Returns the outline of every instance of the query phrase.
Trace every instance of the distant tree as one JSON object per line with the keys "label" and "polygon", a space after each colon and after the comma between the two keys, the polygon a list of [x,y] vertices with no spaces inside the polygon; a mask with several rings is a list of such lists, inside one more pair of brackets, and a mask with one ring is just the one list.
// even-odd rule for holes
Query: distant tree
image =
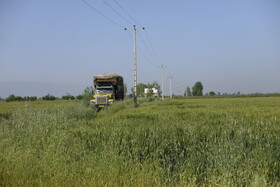
{"label": "distant tree", "polygon": [[137,96],[140,97],[144,97],[144,91],[146,87],[147,89],[147,85],[142,83],[139,83],[137,86]]}
{"label": "distant tree", "polygon": [[16,96],[16,101],[23,101],[23,98],[20,96]]}
{"label": "distant tree", "polygon": [[37,97],[35,96],[26,96],[28,97],[24,97],[23,100],[26,101],[36,101],[37,99]]}
{"label": "distant tree", "polygon": [[201,82],[199,81],[197,82],[196,82],[194,86],[192,88],[192,92],[193,96],[202,96],[203,94],[203,86]]}
{"label": "distant tree", "polygon": [[30,96],[29,99],[29,101],[36,101],[37,99],[37,97],[35,96]]}
{"label": "distant tree", "polygon": [[145,96],[148,97],[153,97],[153,89],[151,88],[149,88],[148,91]]}
{"label": "distant tree", "polygon": [[16,101],[16,96],[12,94],[8,97],[4,99],[6,100],[4,101],[9,102]]}
{"label": "distant tree", "polygon": [[24,102],[25,101],[29,101],[29,96],[26,96],[22,98]]}
{"label": "distant tree", "polygon": [[56,100],[56,97],[52,95],[48,94],[47,95],[42,97],[42,100],[45,100],[49,101]]}
{"label": "distant tree", "polygon": [[160,90],[160,86],[158,82],[157,81],[153,81],[155,82],[149,83],[148,81],[147,88],[154,88],[158,90],[159,92]]}
{"label": "distant tree", "polygon": [[36,101],[37,99],[37,97],[35,96],[25,96],[27,97],[16,96],[12,94],[13,95],[11,95],[5,99],[6,102],[21,101]]}
{"label": "distant tree", "polygon": [[[137,83],[136,89],[137,97],[144,97],[144,89],[147,88],[146,84],[140,83],[138,85]],[[134,91],[134,88],[131,89],[133,94]]]}
{"label": "distant tree", "polygon": [[70,94],[66,94],[68,95],[62,96],[63,101],[64,100],[74,100],[76,98]]}
{"label": "distant tree", "polygon": [[75,99],[80,100],[84,99],[83,98],[83,95],[79,95],[75,97]]}
{"label": "distant tree", "polygon": [[217,94],[213,91],[210,91],[209,94],[211,96],[213,96]]}

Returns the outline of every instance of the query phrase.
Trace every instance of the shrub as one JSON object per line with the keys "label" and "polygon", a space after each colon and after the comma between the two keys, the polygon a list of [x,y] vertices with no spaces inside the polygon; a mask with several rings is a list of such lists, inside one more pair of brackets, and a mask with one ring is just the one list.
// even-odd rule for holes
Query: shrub
{"label": "shrub", "polygon": [[213,91],[210,91],[209,94],[209,96],[213,96],[217,94]]}
{"label": "shrub", "polygon": [[79,95],[75,97],[75,99],[80,100],[84,99],[83,98],[83,95]]}
{"label": "shrub", "polygon": [[74,100],[75,98],[75,97],[69,94],[65,96],[62,96],[62,99],[65,100]]}
{"label": "shrub", "polygon": [[48,94],[47,95],[42,97],[42,100],[51,101],[52,100],[56,100],[56,97],[52,95]]}
{"label": "shrub", "polygon": [[7,102],[19,101],[23,101],[26,99],[21,97],[22,96],[16,96],[12,94],[13,95],[11,95],[4,100]]}

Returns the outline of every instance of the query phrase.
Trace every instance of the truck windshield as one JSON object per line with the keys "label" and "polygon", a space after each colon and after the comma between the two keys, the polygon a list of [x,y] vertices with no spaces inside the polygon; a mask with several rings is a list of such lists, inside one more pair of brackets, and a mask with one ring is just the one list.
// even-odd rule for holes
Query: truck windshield
{"label": "truck windshield", "polygon": [[96,89],[96,93],[112,93],[113,92],[113,88],[111,87],[97,87]]}

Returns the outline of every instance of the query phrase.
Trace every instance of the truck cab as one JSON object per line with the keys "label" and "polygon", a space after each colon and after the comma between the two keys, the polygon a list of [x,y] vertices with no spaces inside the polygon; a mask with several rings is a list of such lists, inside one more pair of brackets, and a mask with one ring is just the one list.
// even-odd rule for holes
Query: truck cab
{"label": "truck cab", "polygon": [[95,107],[100,108],[105,107],[105,106],[113,104],[115,98],[114,95],[114,90],[113,86],[96,86],[96,88],[94,92],[93,98],[94,99],[89,102],[93,105],[95,105]]}
{"label": "truck cab", "polygon": [[113,104],[115,100],[123,100],[124,96],[123,87],[123,79],[120,75],[116,74],[103,74],[95,76],[94,75],[93,81],[95,89],[95,90],[93,94],[93,98],[90,102],[91,105],[97,108],[102,108],[109,105]]}

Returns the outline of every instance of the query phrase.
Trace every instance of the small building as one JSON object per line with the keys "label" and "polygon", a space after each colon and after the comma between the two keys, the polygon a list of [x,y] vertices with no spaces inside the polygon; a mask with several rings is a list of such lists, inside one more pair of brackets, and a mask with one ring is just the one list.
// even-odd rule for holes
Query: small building
{"label": "small building", "polygon": [[144,96],[146,97],[150,94],[154,97],[159,97],[160,96],[159,93],[158,89],[154,88],[145,88],[144,91]]}

